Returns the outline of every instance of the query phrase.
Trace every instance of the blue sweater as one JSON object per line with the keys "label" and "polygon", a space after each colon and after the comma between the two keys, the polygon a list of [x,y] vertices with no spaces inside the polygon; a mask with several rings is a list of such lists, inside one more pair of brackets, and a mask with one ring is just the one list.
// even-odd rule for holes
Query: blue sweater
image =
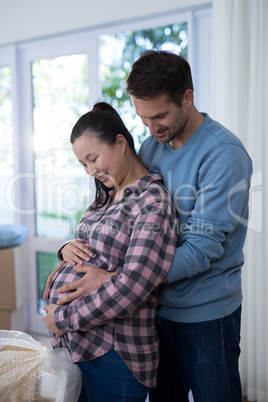
{"label": "blue sweater", "polygon": [[242,249],[244,245],[247,229],[249,189],[252,170],[252,162],[243,145],[237,137],[206,114],[205,119],[196,131],[180,149],[174,150],[169,143],[165,144],[158,143],[154,136],[147,137],[140,150],[140,156],[149,170],[163,175],[165,185],[172,195],[177,207],[178,212],[180,233],[179,240],[172,266],[167,276],[168,284],[161,287],[159,294],[159,303],[158,313],[169,320],[188,323],[211,320],[224,317],[235,311],[242,302],[241,279],[241,270],[244,260]]}

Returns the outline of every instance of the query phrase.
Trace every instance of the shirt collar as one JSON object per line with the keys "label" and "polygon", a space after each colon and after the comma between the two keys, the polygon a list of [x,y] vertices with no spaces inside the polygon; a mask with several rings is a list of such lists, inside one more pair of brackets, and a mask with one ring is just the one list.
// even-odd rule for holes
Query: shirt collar
{"label": "shirt collar", "polygon": [[139,193],[152,183],[157,181],[161,181],[163,184],[163,179],[161,175],[156,173],[152,173],[144,176],[130,185],[131,186],[126,187],[124,191],[124,197],[126,197],[133,193],[139,192]]}

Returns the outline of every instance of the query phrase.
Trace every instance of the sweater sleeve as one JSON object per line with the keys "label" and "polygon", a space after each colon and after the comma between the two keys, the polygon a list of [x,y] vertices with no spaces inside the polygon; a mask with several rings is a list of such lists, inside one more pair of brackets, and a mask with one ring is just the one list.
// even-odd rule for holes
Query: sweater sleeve
{"label": "sweater sleeve", "polygon": [[123,318],[129,316],[147,297],[150,293],[158,287],[170,268],[175,251],[177,236],[175,230],[171,230],[176,225],[176,215],[175,210],[169,202],[161,200],[148,204],[136,217],[125,258],[125,264],[117,270],[119,274],[111,278],[111,280],[105,282],[95,291],[89,294],[82,299],[73,302],[67,306],[61,306],[57,308],[54,314],[54,319],[55,323],[60,330],[67,331],[74,331],[79,330],[86,331],[94,327],[103,325],[105,323],[116,318]]}
{"label": "sweater sleeve", "polygon": [[199,170],[196,195],[194,207],[185,224],[181,229],[181,239],[179,247],[176,250],[172,266],[167,276],[168,283],[184,279],[206,271],[210,269],[211,261],[219,260],[223,256],[227,237],[234,231],[239,223],[247,227],[249,190],[252,171],[251,160],[243,148],[234,144],[222,144],[215,149],[202,164]]}

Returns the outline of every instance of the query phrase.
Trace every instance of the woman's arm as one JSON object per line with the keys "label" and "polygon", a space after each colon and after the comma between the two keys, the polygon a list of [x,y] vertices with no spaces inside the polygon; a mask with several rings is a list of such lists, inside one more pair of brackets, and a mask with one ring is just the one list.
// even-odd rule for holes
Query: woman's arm
{"label": "woman's arm", "polygon": [[133,228],[128,249],[126,254],[124,266],[118,270],[118,275],[113,276],[110,281],[105,281],[97,290],[87,295],[81,300],[77,300],[69,305],[59,307],[55,310],[54,319],[57,328],[63,331],[87,330],[94,327],[102,325],[106,322],[118,317],[123,318],[129,315],[147,298],[149,294],[159,286],[166,275],[171,265],[176,245],[177,235],[175,230],[176,222],[176,216],[175,211],[169,202],[159,201],[159,197],[155,202],[148,205],[140,213],[133,224]]}
{"label": "woman's arm", "polygon": [[[46,286],[43,295],[44,300],[46,300],[47,294],[48,289],[54,275],[62,267],[65,262],[67,262],[77,268],[77,272],[88,273],[87,278],[89,280],[77,281],[73,283],[67,288],[65,287],[61,288],[60,294],[71,290],[77,290],[70,295],[63,298],[59,304],[64,304],[84,295],[85,295],[91,291],[96,289],[100,286],[103,275],[94,275],[94,279],[91,273],[90,267],[87,267],[87,269],[79,269],[85,262],[85,261],[89,262],[94,255],[90,249],[90,245],[82,242],[78,240],[74,240],[66,243],[58,250],[57,255],[61,262],[56,266],[47,279]],[[95,283],[92,281],[95,280]]]}

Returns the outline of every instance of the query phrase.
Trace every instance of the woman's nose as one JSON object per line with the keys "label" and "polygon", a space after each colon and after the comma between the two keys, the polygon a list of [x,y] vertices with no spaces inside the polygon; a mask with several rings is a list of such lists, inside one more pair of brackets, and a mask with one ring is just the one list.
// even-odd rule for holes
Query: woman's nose
{"label": "woman's nose", "polygon": [[91,168],[93,167],[87,167],[86,172],[87,170],[88,175],[93,176],[94,176],[98,173],[98,169],[95,167]]}

